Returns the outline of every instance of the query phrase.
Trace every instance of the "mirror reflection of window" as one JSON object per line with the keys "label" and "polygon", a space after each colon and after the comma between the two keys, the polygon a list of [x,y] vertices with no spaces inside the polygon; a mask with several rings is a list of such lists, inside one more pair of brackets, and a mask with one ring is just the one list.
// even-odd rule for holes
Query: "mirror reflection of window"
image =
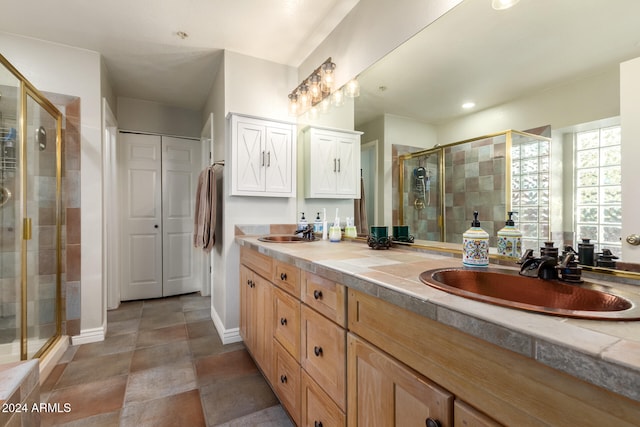
{"label": "mirror reflection of window", "polygon": [[621,254],[621,229],[622,217],[621,194],[621,129],[619,125],[575,133],[575,222],[576,240],[587,238],[594,244],[596,252],[601,252],[603,248],[610,249],[618,258]]}

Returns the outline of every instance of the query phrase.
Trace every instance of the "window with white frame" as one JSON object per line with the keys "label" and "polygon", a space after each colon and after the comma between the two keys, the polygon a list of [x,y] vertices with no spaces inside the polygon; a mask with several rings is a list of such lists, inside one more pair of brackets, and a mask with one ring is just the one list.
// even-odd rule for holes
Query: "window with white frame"
{"label": "window with white frame", "polygon": [[576,132],[575,137],[575,223],[576,238],[579,242],[584,238],[590,239],[595,245],[596,252],[601,252],[605,248],[610,249],[614,255],[620,256],[621,248],[620,238],[621,234],[622,210],[621,203],[621,129],[619,125],[580,132]]}

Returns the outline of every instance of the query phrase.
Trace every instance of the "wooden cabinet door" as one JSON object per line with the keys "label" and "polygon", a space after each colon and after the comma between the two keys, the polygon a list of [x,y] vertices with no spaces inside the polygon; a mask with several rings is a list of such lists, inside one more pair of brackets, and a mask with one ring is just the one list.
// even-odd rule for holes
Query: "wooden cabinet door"
{"label": "wooden cabinet door", "polygon": [[252,303],[251,299],[253,295],[252,289],[253,277],[253,272],[244,265],[240,265],[240,314],[240,335],[243,339],[247,348],[252,352],[254,346],[250,341],[250,334],[253,330],[253,326],[249,324],[251,320],[250,314],[252,309]]}
{"label": "wooden cabinet door", "polygon": [[346,427],[346,418],[345,414],[317,383],[302,369],[301,376],[301,425],[307,427]]}
{"label": "wooden cabinet door", "polygon": [[283,405],[287,410],[297,425],[300,425],[301,409],[301,397],[300,378],[301,370],[298,363],[279,342],[274,342],[273,380],[272,384],[277,395]]}
{"label": "wooden cabinet door", "polygon": [[273,299],[273,285],[265,279],[255,274],[254,279],[255,286],[252,290],[253,298],[251,298],[252,305],[250,315],[254,315],[254,319],[251,323],[253,330],[256,332],[252,338],[255,346],[254,355],[257,363],[261,368],[268,380],[271,379],[273,361],[273,312],[274,308]]}
{"label": "wooden cabinet door", "polygon": [[435,421],[442,427],[453,427],[453,396],[414,371],[353,335],[349,333],[348,340],[348,387],[349,425],[366,427],[381,426],[387,427],[392,426],[426,426],[428,418]]}
{"label": "wooden cabinet door", "polygon": [[346,333],[344,329],[317,313],[309,307],[302,305],[301,312],[301,364],[304,369],[326,392],[337,404],[342,410],[346,410]]}
{"label": "wooden cabinet door", "polygon": [[299,362],[300,358],[300,301],[279,289],[275,288],[274,293],[273,335],[286,350]]}

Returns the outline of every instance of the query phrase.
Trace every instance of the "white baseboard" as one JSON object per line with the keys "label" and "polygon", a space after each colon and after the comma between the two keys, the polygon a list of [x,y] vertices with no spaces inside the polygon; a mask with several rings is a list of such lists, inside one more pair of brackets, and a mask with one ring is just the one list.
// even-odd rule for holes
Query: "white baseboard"
{"label": "white baseboard", "polygon": [[85,344],[102,341],[105,339],[106,331],[106,325],[101,326],[101,327],[82,330],[80,335],[74,336],[71,337],[72,345],[78,345]]}
{"label": "white baseboard", "polygon": [[225,329],[224,325],[221,320],[216,311],[211,306],[211,316],[217,331],[221,340],[223,344],[229,344],[242,341],[242,337],[240,336],[238,327],[234,328]]}

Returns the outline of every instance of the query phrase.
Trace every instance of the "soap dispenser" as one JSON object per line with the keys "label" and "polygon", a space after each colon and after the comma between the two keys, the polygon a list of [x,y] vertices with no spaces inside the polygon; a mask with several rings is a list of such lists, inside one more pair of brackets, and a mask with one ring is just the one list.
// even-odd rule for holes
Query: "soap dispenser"
{"label": "soap dispenser", "polygon": [[508,218],[505,224],[505,227],[498,231],[497,235],[498,239],[497,246],[498,254],[512,258],[517,259],[521,258],[522,246],[522,232],[516,228],[512,217],[515,212],[509,211],[508,213]]}
{"label": "soap dispenser", "polygon": [[478,212],[474,210],[474,219],[471,224],[471,228],[466,231],[463,235],[463,265],[475,267],[480,266],[488,266],[489,256],[489,236],[487,232],[481,228],[480,222],[478,219]]}
{"label": "soap dispenser", "polygon": [[320,217],[320,212],[318,212],[313,224],[314,232],[315,233],[322,233],[323,229],[323,222],[321,218]]}
{"label": "soap dispenser", "polygon": [[304,212],[301,212],[301,217],[298,223],[298,230],[303,230],[307,228],[308,224],[307,220],[306,220]]}

